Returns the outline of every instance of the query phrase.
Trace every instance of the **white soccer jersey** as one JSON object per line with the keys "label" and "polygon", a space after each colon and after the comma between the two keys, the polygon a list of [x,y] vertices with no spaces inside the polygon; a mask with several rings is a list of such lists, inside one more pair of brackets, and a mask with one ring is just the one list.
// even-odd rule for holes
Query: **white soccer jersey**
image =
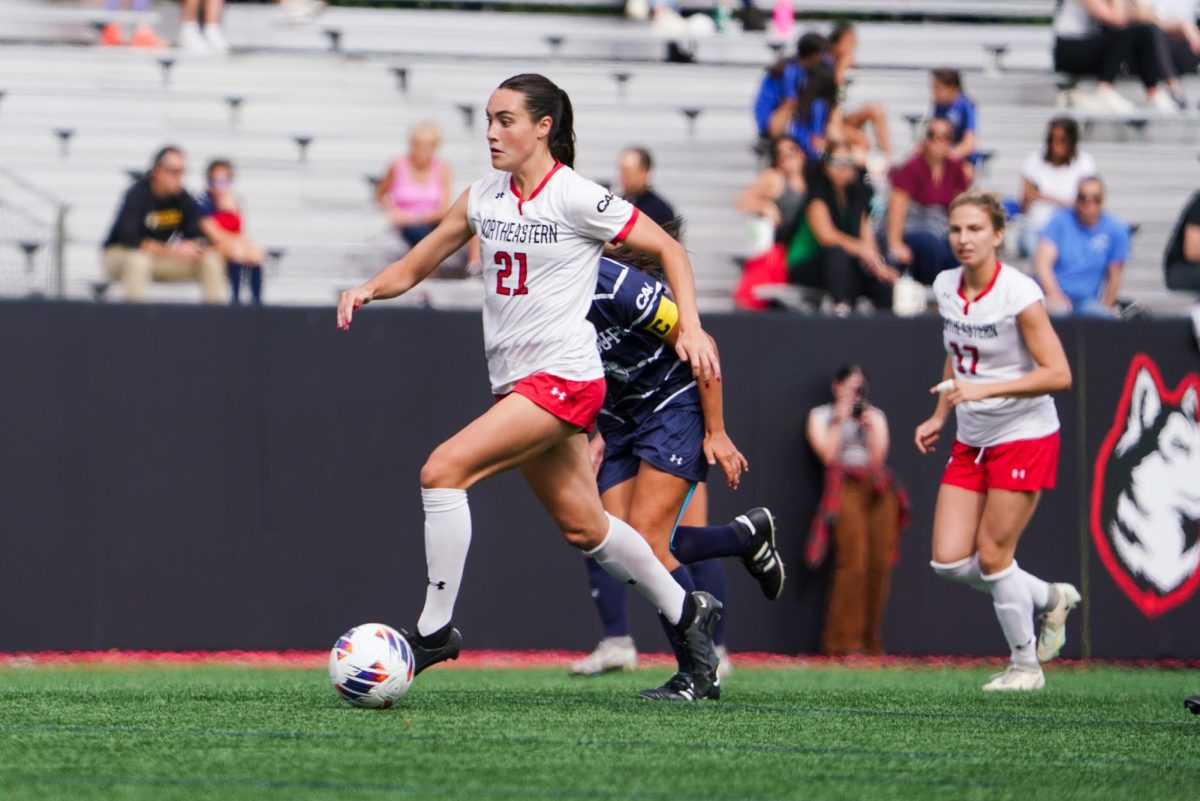
{"label": "white soccer jersey", "polygon": [[595,289],[603,243],[624,238],[637,219],[637,210],[624,200],[559,163],[527,198],[521,198],[509,173],[494,173],[474,183],[469,190],[467,214],[470,227],[480,238],[485,290],[483,313],[485,348],[493,393],[506,394],[519,380],[542,371],[570,380],[590,380],[604,377],[593,325],[586,319]]}
{"label": "white soccer jersey", "polygon": [[[963,267],[938,273],[933,285],[943,323],[944,346],[950,357],[954,375],[967,381],[992,382],[1017,379],[1035,369],[1036,363],[1025,345],[1016,318],[1026,308],[1045,299],[1042,291],[1035,281],[1011,266],[1000,265],[991,284],[976,298],[968,303],[962,291]],[[956,408],[957,439],[970,447],[989,447],[1000,443],[1045,437],[1058,430],[1059,422],[1054,401],[1048,394],[1034,397],[997,397],[959,404]]]}

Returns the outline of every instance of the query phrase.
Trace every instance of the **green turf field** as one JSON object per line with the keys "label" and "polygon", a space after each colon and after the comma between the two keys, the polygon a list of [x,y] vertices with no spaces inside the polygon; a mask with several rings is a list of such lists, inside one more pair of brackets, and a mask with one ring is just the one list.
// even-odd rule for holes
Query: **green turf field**
{"label": "green turf field", "polygon": [[664,678],[664,669],[587,680],[567,678],[562,670],[434,669],[422,675],[402,703],[389,711],[354,710],[334,695],[321,671],[224,667],[98,667],[0,668],[0,799],[501,799],[1014,799],[1136,799],[1146,801],[1200,798],[1200,718],[1184,711],[1181,698],[1200,691],[1200,671],[1100,667],[1051,669],[1046,691],[1018,696],[985,695],[977,689],[990,671],[958,669],[740,669],[726,683],[723,701],[693,705],[650,703],[631,697],[634,691]]}

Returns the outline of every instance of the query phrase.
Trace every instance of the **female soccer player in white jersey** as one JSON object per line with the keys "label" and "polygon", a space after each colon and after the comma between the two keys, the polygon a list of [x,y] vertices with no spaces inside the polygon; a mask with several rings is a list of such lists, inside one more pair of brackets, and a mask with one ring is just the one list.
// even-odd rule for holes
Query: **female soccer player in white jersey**
{"label": "female soccer player in white jersey", "polygon": [[[997,618],[1011,649],[1011,665],[984,685],[983,690],[1037,690],[1045,685],[1040,663],[1055,658],[1064,643],[1067,612],[1081,601],[1078,591],[1068,583],[1050,584],[1022,570],[1013,558],[1019,537],[1034,513],[1042,491],[1054,487],[1059,446],[1059,420],[1050,393],[1071,387],[1071,373],[1061,342],[1050,324],[1042,291],[1032,279],[999,261],[996,253],[1004,237],[1005,212],[996,198],[975,191],[960,195],[949,207],[950,244],[961,266],[938,274],[933,285],[943,323],[946,352],[942,383],[930,390],[939,396],[934,414],[915,429],[915,444],[922,455],[932,452],[951,407],[956,412],[957,432],[935,507],[931,565],[938,575],[991,594]],[[1034,615],[1041,615],[1042,628],[1035,647]]]}
{"label": "female soccer player in white jersey", "polygon": [[600,501],[583,434],[592,427],[604,400],[605,380],[592,325],[586,320],[596,284],[600,253],[605,242],[617,240],[660,259],[679,307],[679,336],[675,349],[700,381],[719,378],[717,352],[699,322],[690,265],[683,247],[627,202],[574,172],[573,112],[568,95],[542,75],[526,74],[507,79],[492,93],[487,105],[487,139],[495,172],[479,180],[459,197],[437,228],[405,255],[362,285],[342,293],[337,310],[338,328],[348,330],[356,310],[371,301],[394,297],[411,289],[476,234],[481,240],[486,298],[483,310],[485,348],[495,405],[435,449],[421,470],[429,585],[425,605],[412,636],[416,671],[458,655],[462,636],[450,624],[472,532],[466,490],[479,481],[516,466],[569,542],[636,587],[675,625],[695,665],[698,690],[716,683],[717,657],[711,637],[720,609],[708,593],[687,593],[658,561],[647,542],[631,527],[606,513]]}

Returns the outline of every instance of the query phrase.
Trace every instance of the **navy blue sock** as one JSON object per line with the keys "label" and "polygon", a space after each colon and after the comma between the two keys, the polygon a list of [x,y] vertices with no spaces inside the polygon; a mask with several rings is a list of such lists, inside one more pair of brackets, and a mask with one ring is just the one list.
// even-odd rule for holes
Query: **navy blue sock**
{"label": "navy blue sock", "polygon": [[591,594],[601,618],[605,637],[628,636],[630,632],[626,604],[626,585],[608,572],[594,558],[585,558]]}
{"label": "navy blue sock", "polygon": [[[667,618],[660,613],[659,619],[677,661],[679,672],[691,673],[691,663],[686,651],[682,644],[678,639],[675,625],[670,623]],[[696,588],[689,569],[684,565],[679,565],[670,575],[681,585],[689,596]]]}
{"label": "navy blue sock", "polygon": [[249,278],[251,297],[255,305],[261,305],[262,300],[261,297],[263,280],[262,275],[263,271],[261,266],[257,265],[251,265],[246,267]]}
{"label": "navy blue sock", "polygon": [[723,564],[720,560],[712,559],[689,565],[697,589],[709,593],[724,605],[714,631],[714,640],[717,645],[724,645],[725,641],[724,637],[725,627],[728,616],[728,608],[726,578],[726,572]]}
{"label": "navy blue sock", "polygon": [[239,301],[240,291],[244,269],[242,264],[234,262],[227,262],[227,273],[231,290],[231,301],[235,306]]}
{"label": "navy blue sock", "polygon": [[679,561],[689,565],[714,558],[745,555],[748,543],[749,534],[743,526],[737,523],[730,523],[725,525],[704,527],[678,526],[674,534],[670,547],[673,554]]}

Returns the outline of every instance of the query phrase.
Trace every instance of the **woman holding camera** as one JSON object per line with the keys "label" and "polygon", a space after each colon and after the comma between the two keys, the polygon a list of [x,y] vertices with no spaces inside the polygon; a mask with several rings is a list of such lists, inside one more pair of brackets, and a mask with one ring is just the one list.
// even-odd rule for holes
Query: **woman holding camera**
{"label": "woman holding camera", "polygon": [[833,402],[813,408],[807,420],[807,440],[826,469],[824,493],[805,556],[811,567],[821,563],[832,538],[833,564],[821,650],[829,655],[882,654],[881,628],[896,540],[901,523],[903,494],[885,464],[889,446],[888,424],[884,413],[867,401],[868,380],[861,366],[851,363],[837,370],[832,385]]}

